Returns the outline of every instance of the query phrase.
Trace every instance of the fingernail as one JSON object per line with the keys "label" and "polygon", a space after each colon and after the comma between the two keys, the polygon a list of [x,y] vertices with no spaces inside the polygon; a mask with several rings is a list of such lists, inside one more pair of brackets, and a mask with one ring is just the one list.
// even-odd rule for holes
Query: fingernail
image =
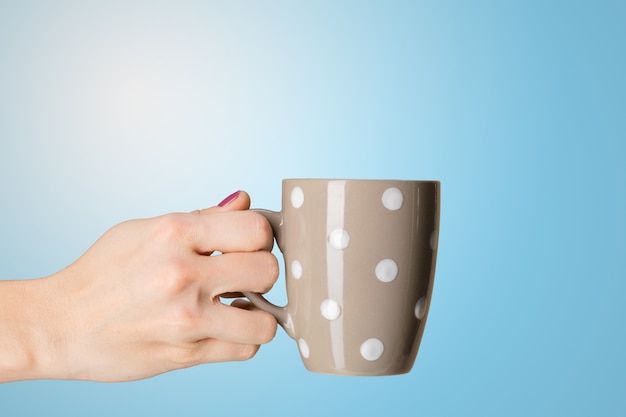
{"label": "fingernail", "polygon": [[220,207],[223,207],[229,204],[235,200],[237,199],[241,192],[242,191],[236,191],[227,197],[217,205]]}

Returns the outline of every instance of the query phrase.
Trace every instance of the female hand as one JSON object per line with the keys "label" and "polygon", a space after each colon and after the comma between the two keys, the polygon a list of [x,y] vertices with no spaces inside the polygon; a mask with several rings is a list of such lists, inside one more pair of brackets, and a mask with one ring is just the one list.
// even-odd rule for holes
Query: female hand
{"label": "female hand", "polygon": [[0,281],[0,381],[41,378],[107,381],[125,381],[145,378],[176,369],[211,362],[250,359],[261,345],[271,340],[276,333],[276,321],[270,314],[257,310],[241,299],[228,306],[221,302],[221,296],[248,291],[264,293],[271,288],[278,276],[278,262],[270,252],[273,242],[271,227],[263,216],[248,210],[250,201],[245,192],[230,196],[228,204],[194,212],[170,214],[150,219],[128,221],[115,226],[107,232],[73,264],[56,274],[37,281]]}

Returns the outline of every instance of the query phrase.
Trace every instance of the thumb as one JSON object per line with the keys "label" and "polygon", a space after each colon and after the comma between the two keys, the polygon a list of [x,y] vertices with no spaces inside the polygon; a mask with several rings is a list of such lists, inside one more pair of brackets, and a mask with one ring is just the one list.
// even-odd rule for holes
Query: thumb
{"label": "thumb", "polygon": [[250,205],[250,198],[247,192],[240,190],[231,194],[225,198],[216,206],[195,211],[203,214],[214,213],[228,211],[245,210],[249,209]]}

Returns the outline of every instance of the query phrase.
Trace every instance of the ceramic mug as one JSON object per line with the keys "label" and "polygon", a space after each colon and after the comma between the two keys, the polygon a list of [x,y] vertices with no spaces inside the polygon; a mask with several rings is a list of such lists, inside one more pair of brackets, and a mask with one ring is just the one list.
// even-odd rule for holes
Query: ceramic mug
{"label": "ceramic mug", "polygon": [[341,375],[390,375],[408,373],[413,366],[425,326],[432,294],[438,240],[440,201],[440,183],[436,181],[303,179],[285,179],[282,184],[282,211],[256,210],[269,220],[278,246],[284,256],[287,293],[287,305],[281,308],[269,302],[260,294],[244,293],[255,306],[274,315],[287,334],[295,340],[305,367],[312,372]]}

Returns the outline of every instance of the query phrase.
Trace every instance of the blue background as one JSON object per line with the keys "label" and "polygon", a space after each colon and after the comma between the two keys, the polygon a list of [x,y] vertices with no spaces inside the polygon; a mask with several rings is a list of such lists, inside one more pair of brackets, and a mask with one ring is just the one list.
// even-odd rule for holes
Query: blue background
{"label": "blue background", "polygon": [[[109,227],[123,220],[212,206],[237,188],[251,193],[254,206],[279,209],[281,178],[296,177],[435,179],[442,181],[442,210],[438,268],[429,319],[415,367],[408,375],[382,378],[349,378],[309,374],[300,363],[295,343],[281,332],[249,362],[199,366],[131,384],[40,381],[0,385],[0,415],[300,415],[418,415],[431,416],[626,415],[625,257],[626,211],[626,6],[622,1],[327,1],[305,2],[276,1],[14,2],[0,0],[0,278],[44,277],[71,263]],[[283,277],[268,298],[284,303]]]}

